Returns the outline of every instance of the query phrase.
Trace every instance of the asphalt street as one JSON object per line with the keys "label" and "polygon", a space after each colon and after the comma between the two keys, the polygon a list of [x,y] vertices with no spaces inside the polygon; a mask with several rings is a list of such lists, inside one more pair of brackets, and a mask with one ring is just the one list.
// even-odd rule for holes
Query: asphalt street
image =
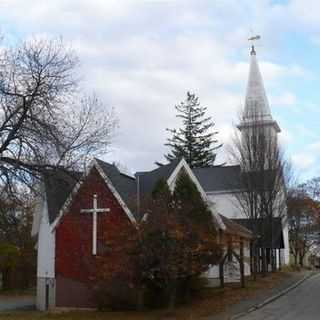
{"label": "asphalt street", "polygon": [[275,320],[273,319],[282,320],[320,320],[320,275],[317,275],[307,280],[299,286],[277,300],[241,318],[244,320]]}

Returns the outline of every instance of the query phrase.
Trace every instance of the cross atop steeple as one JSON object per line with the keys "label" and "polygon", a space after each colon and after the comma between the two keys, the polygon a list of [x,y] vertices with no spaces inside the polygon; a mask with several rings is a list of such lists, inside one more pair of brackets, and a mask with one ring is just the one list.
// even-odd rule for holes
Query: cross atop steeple
{"label": "cross atop steeple", "polygon": [[256,55],[256,52],[253,44],[251,47],[251,50],[250,55]]}
{"label": "cross atop steeple", "polygon": [[257,36],[253,36],[249,38],[248,37],[248,41],[251,41],[252,43],[251,50],[250,54],[252,55],[256,55],[254,44],[254,41],[260,40],[261,38],[261,36],[259,35],[255,35]]}

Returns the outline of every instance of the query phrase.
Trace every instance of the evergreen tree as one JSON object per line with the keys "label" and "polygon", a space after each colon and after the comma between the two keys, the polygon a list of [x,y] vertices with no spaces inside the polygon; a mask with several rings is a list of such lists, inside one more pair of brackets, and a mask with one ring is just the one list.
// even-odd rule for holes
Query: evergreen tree
{"label": "evergreen tree", "polygon": [[165,179],[161,178],[156,183],[152,192],[152,198],[155,200],[163,200],[169,203],[171,199],[171,192],[167,183]]}
{"label": "evergreen tree", "polygon": [[176,181],[174,193],[174,201],[180,205],[178,205],[181,216],[188,221],[193,224],[201,225],[203,228],[207,229],[207,228],[214,232],[215,228],[213,219],[212,214],[207,204],[203,199],[201,195],[196,186],[189,176],[185,170],[181,170]]}
{"label": "evergreen tree", "polygon": [[206,117],[205,115],[207,108],[200,105],[198,96],[187,91],[187,100],[175,106],[178,113],[177,117],[182,119],[182,127],[178,129],[167,129],[172,135],[167,141],[166,146],[170,147],[170,152],[164,156],[169,161],[179,158],[184,157],[191,168],[196,167],[201,167],[212,166],[216,158],[216,150],[222,146],[221,144],[217,145],[218,141],[214,138],[218,132],[212,130],[214,126],[214,123],[210,117]]}

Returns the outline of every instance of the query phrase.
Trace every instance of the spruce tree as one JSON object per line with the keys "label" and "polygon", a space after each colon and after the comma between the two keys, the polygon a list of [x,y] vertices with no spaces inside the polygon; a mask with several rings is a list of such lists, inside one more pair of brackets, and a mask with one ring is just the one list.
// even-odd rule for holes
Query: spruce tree
{"label": "spruce tree", "polygon": [[171,197],[171,192],[167,183],[165,179],[161,178],[156,183],[152,192],[152,197],[154,200],[158,199],[162,199],[168,201],[170,201]]}
{"label": "spruce tree", "polygon": [[206,117],[207,108],[200,105],[199,98],[194,94],[187,92],[187,99],[174,107],[177,111],[177,117],[182,119],[182,126],[178,129],[167,129],[172,135],[167,141],[166,145],[171,149],[169,153],[164,156],[169,161],[179,158],[184,157],[191,168],[212,166],[216,158],[216,150],[222,146],[215,138],[218,132],[217,131],[213,131],[214,123],[210,117]]}
{"label": "spruce tree", "polygon": [[206,228],[213,230],[215,229],[212,214],[206,202],[203,200],[201,195],[196,186],[187,173],[183,168],[180,172],[176,181],[174,193],[174,201],[178,204],[179,210],[183,217],[189,221],[194,224],[199,224]]}

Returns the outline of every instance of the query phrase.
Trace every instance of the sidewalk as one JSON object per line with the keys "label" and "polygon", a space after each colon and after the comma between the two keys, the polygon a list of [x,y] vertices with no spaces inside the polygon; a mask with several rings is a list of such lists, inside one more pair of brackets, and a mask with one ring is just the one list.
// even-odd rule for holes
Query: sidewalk
{"label": "sidewalk", "polygon": [[312,274],[312,271],[305,271],[301,272],[290,272],[287,277],[281,280],[281,282],[271,289],[268,289],[259,291],[253,296],[234,305],[230,306],[227,310],[220,314],[204,318],[206,320],[229,320],[236,315],[246,312],[254,306],[259,304],[263,302],[267,299],[273,296],[278,294],[304,278],[305,277]]}

